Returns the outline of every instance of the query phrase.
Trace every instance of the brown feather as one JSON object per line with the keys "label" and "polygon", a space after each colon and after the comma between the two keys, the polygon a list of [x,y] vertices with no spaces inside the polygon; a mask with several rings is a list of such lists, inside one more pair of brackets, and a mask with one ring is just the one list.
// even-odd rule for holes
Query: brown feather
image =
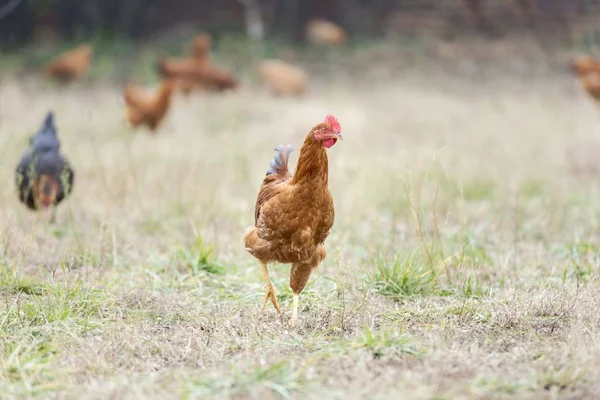
{"label": "brown feather", "polygon": [[310,131],[301,149],[296,173],[291,178],[286,168],[284,175],[280,173],[269,175],[264,179],[257,200],[255,211],[255,227],[248,230],[245,236],[246,250],[264,263],[274,261],[285,263],[312,263],[318,265],[316,256],[330,232],[334,219],[334,211],[333,200],[327,186],[328,163],[326,151],[323,144],[314,139],[314,132],[324,126],[320,123]]}
{"label": "brown feather", "polygon": [[155,131],[164,118],[169,108],[174,84],[171,80],[165,79],[162,83],[156,94],[152,96],[146,95],[137,85],[131,84],[127,84],[124,89],[124,93],[123,97],[126,104],[126,117],[129,123],[134,127],[141,125],[146,125],[153,131]]}
{"label": "brown feather", "polygon": [[195,38],[190,52],[190,56],[181,58],[173,57],[159,60],[157,66],[161,75],[175,80],[177,87],[187,95],[195,88],[199,88],[211,91],[222,91],[235,88],[239,85],[237,80],[230,71],[224,69],[220,69],[215,66],[210,56],[210,49],[212,42],[210,35],[206,34],[201,34]]}
{"label": "brown feather", "polygon": [[52,176],[43,174],[34,182],[32,189],[35,204],[38,209],[45,208],[57,203],[57,196],[60,190],[60,185],[58,181]]}
{"label": "brown feather", "polygon": [[84,76],[88,71],[92,61],[93,53],[91,46],[84,44],[60,55],[45,66],[43,70],[43,75],[66,81],[72,81],[77,80]]}

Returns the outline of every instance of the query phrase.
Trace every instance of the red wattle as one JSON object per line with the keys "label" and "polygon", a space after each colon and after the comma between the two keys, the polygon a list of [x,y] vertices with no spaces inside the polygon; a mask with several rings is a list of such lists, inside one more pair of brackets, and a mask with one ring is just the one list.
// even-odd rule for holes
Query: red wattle
{"label": "red wattle", "polygon": [[332,147],[337,141],[337,139],[333,139],[333,138],[331,139],[327,139],[322,142],[325,147],[328,148]]}

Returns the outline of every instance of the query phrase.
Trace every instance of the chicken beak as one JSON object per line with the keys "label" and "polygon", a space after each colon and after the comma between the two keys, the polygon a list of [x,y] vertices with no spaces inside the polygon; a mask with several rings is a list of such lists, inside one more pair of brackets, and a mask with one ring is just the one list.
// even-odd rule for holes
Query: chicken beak
{"label": "chicken beak", "polygon": [[343,137],[341,133],[336,134],[338,135],[338,139],[341,140],[343,140]]}

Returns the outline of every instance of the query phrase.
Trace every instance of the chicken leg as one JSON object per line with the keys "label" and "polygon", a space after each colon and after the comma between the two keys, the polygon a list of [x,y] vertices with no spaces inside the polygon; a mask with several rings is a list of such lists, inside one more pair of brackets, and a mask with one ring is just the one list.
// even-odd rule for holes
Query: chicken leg
{"label": "chicken leg", "polygon": [[269,300],[271,300],[277,312],[281,315],[281,311],[275,290],[272,285],[267,267],[267,264],[261,261],[261,267],[263,272],[265,283],[266,292],[265,295],[262,309],[264,310]]}
{"label": "chicken leg", "polygon": [[298,315],[299,297],[306,285],[310,277],[313,270],[317,268],[326,256],[326,251],[322,244],[320,245],[312,258],[305,262],[301,262],[293,263],[290,275],[290,287],[293,293],[293,303],[292,316],[289,322],[290,327],[294,327],[297,323]]}
{"label": "chicken leg", "polygon": [[54,224],[56,223],[56,216],[57,212],[56,205],[52,205],[51,208],[50,212],[50,216],[49,223],[53,225]]}
{"label": "chicken leg", "polygon": [[303,263],[293,263],[290,276],[290,286],[292,290],[293,294],[293,303],[292,316],[288,324],[292,327],[296,326],[298,317],[298,313],[299,299],[300,294],[306,285],[314,267],[312,265]]}

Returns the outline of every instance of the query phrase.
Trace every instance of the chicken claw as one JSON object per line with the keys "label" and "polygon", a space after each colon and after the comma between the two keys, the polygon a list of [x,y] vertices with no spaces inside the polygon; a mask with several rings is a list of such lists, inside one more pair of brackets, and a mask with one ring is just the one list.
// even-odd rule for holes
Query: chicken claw
{"label": "chicken claw", "polygon": [[264,301],[262,309],[264,310],[270,298],[275,308],[280,315],[281,311],[278,300],[276,296],[275,290],[272,285],[268,271],[266,263],[261,263],[261,265],[264,277],[266,290]]}
{"label": "chicken claw", "polygon": [[267,286],[265,295],[262,309],[264,310],[270,298],[276,310],[280,315],[282,313],[281,312],[278,300],[274,289],[271,284],[267,285]]}

